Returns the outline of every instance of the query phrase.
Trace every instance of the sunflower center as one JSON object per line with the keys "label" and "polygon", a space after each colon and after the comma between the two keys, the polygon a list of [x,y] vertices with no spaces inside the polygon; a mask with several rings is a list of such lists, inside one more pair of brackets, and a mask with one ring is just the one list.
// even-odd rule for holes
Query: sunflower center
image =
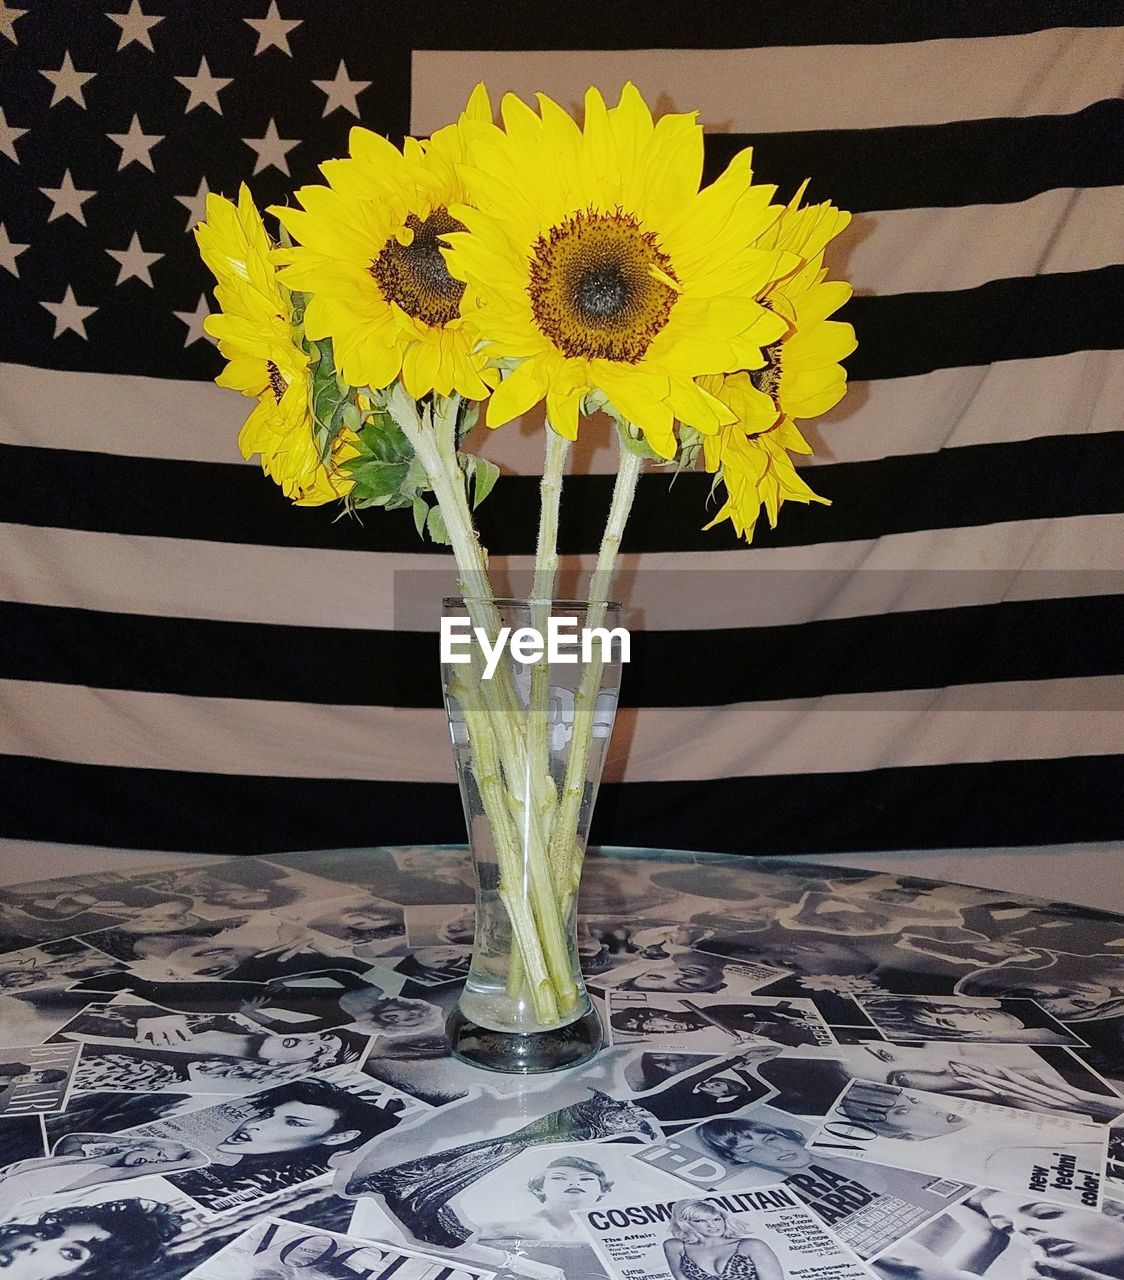
{"label": "sunflower center", "polygon": [[457,318],[465,285],[450,275],[441,251],[441,238],[448,233],[465,230],[464,225],[450,215],[444,207],[438,207],[423,221],[413,213],[405,219],[405,227],[414,234],[409,245],[403,245],[396,239],[391,239],[367,268],[388,303],[394,302],[409,316],[431,326],[442,326]]}
{"label": "sunflower center", "polygon": [[781,355],[783,343],[778,341],[763,349],[763,353],[766,362],[760,369],[748,371],[750,382],[757,390],[769,396],[776,405],[781,381]]}
{"label": "sunflower center", "polygon": [[273,361],[267,361],[267,372],[270,387],[276,403],[280,404],[288,385],[278,366]]}
{"label": "sunflower center", "polygon": [[652,267],[676,281],[670,258],[660,249],[653,233],[642,231],[637,218],[618,209],[612,214],[581,210],[549,230],[533,245],[528,290],[536,326],[568,357],[599,358],[634,363],[641,360],[655,336],[667,323],[678,292],[652,273]]}

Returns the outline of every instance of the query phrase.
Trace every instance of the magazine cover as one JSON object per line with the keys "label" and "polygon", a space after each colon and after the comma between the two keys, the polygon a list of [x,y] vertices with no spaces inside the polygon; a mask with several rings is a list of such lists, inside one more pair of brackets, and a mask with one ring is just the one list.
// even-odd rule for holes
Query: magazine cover
{"label": "magazine cover", "polygon": [[1078,1116],[1036,1114],[969,1100],[950,1102],[939,1095],[860,1080],[851,1082],[811,1138],[807,1148],[815,1154],[894,1165],[935,1174],[952,1169],[977,1184],[1018,1192],[1035,1192],[1044,1199],[1093,1208],[1099,1208],[1108,1129]]}
{"label": "magazine cover", "polygon": [[246,1094],[343,1065],[359,1066],[370,1044],[370,1038],[345,1029],[288,1034],[269,1031],[243,1015],[177,1013],[145,1001],[116,999],[111,1003],[93,1003],[56,1033],[52,1040],[78,1043],[84,1047],[73,1087],[77,1093],[108,1091],[152,1093]]}
{"label": "magazine cover", "polygon": [[814,1153],[809,1146],[817,1125],[765,1106],[753,1106],[736,1115],[707,1120],[660,1143],[646,1145],[631,1153],[637,1163],[663,1170],[695,1188],[725,1194],[777,1184],[786,1187],[861,1258],[872,1258],[971,1190],[971,1185],[952,1178]]}
{"label": "magazine cover", "polygon": [[811,1000],[746,996],[734,1001],[721,995],[678,996],[658,993],[613,989],[607,994],[608,1020],[614,1046],[641,1042],[668,1045],[690,1051],[726,1052],[738,1042],[769,1042],[786,1046],[832,1044],[836,1038]]}
{"label": "magazine cover", "polygon": [[914,1044],[876,1041],[823,1049],[792,1049],[755,1065],[756,1074],[776,1090],[770,1104],[799,1115],[825,1115],[850,1079],[867,1079],[901,1087],[938,1093],[950,1099],[967,1098],[1022,1110],[1079,1114],[1101,1124],[1114,1120],[1124,1109],[1124,1100],[1099,1074],[1067,1047],[933,1042]]}
{"label": "magazine cover", "polygon": [[422,1103],[365,1077],[344,1075],[334,1081],[324,1078],[307,1078],[262,1091],[244,1098],[176,1115],[130,1131],[135,1136],[178,1141],[202,1152],[208,1159],[206,1167],[169,1175],[169,1180],[194,1203],[208,1212],[220,1213],[253,1203],[328,1173],[331,1158],[359,1148],[394,1127],[401,1118],[426,1109]]}
{"label": "magazine cover", "polygon": [[726,960],[697,950],[684,950],[662,960],[629,961],[599,975],[588,985],[605,990],[612,988],[628,991],[679,993],[685,994],[726,992],[731,995],[748,995],[785,977],[788,971],[767,964],[748,961]]}
{"label": "magazine cover", "polygon": [[595,1209],[583,1209],[575,1216],[617,1280],[696,1280],[711,1276],[742,1280],[858,1280],[868,1274],[858,1259],[799,1202],[789,1189],[780,1186],[726,1195],[674,1200],[617,1199]]}
{"label": "magazine cover", "polygon": [[940,997],[910,995],[906,996],[857,996],[857,1003],[888,1040],[945,1040],[1016,1044],[1083,1044],[1081,1038],[1032,1000],[964,996]]}
{"label": "magazine cover", "polygon": [[189,1275],[188,1280],[227,1280],[236,1275],[242,1280],[276,1280],[279,1276],[320,1280],[327,1274],[339,1280],[352,1274],[357,1280],[431,1280],[486,1280],[494,1273],[465,1261],[427,1255],[400,1245],[355,1238],[270,1217],[230,1242]]}
{"label": "magazine cover", "polygon": [[77,1045],[36,1045],[27,1047],[7,1048],[0,1051],[0,1146],[3,1142],[3,1126],[5,1121],[31,1115],[36,1116],[63,1110],[80,1051]]}
{"label": "magazine cover", "polygon": [[976,1276],[983,1280],[1017,1280],[1022,1277],[1046,1277],[1050,1280],[1118,1280],[1124,1273],[1124,1206],[1106,1199],[1102,1211],[1058,1204],[1030,1194],[980,1189],[894,1247],[871,1265],[881,1280],[903,1280],[907,1275],[922,1280],[946,1280],[953,1276]]}

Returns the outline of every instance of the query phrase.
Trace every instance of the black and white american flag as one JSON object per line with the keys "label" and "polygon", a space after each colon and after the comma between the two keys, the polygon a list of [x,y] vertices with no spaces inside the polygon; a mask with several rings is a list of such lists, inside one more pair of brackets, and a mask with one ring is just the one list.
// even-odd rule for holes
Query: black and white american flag
{"label": "black and white american flag", "polygon": [[[1124,8],[1107,0],[947,0],[943,3],[794,0],[494,4],[364,0],[149,0],[0,0],[0,796],[0,839],[132,849],[238,852],[464,839],[437,673],[437,611],[403,606],[402,580],[454,584],[451,557],[416,538],[410,514],[293,508],[235,445],[248,402],[211,384],[222,363],[201,322],[214,304],[190,232],[210,191],[234,196],[245,178],[259,206],[284,200],[345,148],[355,122],[400,140],[454,119],[476,81],[577,106],[590,83],[613,99],[630,78],[658,110],[698,110],[706,131],[707,178],[752,143],[757,177],[787,199],[799,184],[857,214],[828,261],[857,291],[843,313],[859,334],[846,400],[807,429],[818,455],[805,474],[833,506],[789,507],[746,548],[725,527],[705,532],[709,476],[646,474],[626,536],[621,588],[640,620],[593,836],[603,843],[784,853],[1060,843],[1124,836],[1122,612],[1124,527],[1124,205]],[[503,570],[526,568],[534,547],[542,424],[532,417],[479,441],[506,474],[480,511],[481,534]],[[586,426],[565,489],[560,544],[567,574],[590,565],[607,507],[614,457],[605,423]]]}

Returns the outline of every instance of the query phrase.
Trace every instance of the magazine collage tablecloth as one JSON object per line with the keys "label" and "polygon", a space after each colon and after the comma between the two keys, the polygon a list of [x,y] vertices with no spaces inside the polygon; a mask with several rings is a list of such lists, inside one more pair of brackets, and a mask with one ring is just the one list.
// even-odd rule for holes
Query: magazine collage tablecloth
{"label": "magazine collage tablecloth", "polygon": [[449,1057],[441,1030],[469,965],[474,883],[467,852],[454,848],[385,848],[199,862],[125,876],[107,872],[0,888],[0,1274],[6,1280],[326,1280],[477,1280],[500,1275],[546,1280],[946,1280],[1124,1280],[1124,917],[995,891],[805,863],[623,849],[592,855],[583,878],[579,941],[587,982],[606,1027],[608,1047],[587,1065],[544,1077],[484,1073]]}

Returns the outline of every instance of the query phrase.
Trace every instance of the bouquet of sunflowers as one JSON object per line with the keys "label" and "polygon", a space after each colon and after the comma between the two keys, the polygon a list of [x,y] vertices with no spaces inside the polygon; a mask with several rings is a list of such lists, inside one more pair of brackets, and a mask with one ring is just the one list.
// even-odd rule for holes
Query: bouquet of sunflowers
{"label": "bouquet of sunflowers", "polygon": [[[586,93],[582,125],[552,99],[538,94],[538,111],[509,93],[496,124],[486,90],[478,85],[458,121],[400,149],[370,130],[352,128],[348,156],[320,166],[326,182],[296,191],[297,207],[271,208],[282,230],[273,242],[244,186],[236,204],[211,194],[197,237],[221,310],[204,323],[228,363],[217,381],[257,400],[238,441],[296,504],[410,509],[420,535],[451,546],[472,621],[495,630],[487,560],[471,515],[499,478],[496,466],[461,448],[485,401],[484,422],[495,429],[546,401],[542,503],[531,601],[550,602],[557,570],[556,537],[564,463],[583,416],[603,412],[615,423],[620,465],[589,591],[592,611],[605,601],[639,475],[646,462],[711,472],[717,507],[707,528],[727,519],[748,542],[763,506],[772,526],[784,501],[823,502],[795,471],[790,454],[812,452],[794,422],[827,412],[846,391],[842,361],[856,346],[852,327],[829,318],[851,295],[848,284],[825,279],[824,248],[850,218],[829,203],[802,207],[803,186],[786,205],[774,203],[775,187],[753,183],[750,150],[736,155],[718,179],[702,187],[703,139],[694,114],[666,114],[656,121],[631,83],[611,108],[595,88]],[[564,1019],[575,989],[559,940],[573,906],[584,851],[574,837],[591,724],[577,724],[565,778],[545,768],[546,682],[536,669],[525,705],[507,679],[475,684],[472,733],[496,760],[493,793],[484,795],[503,879],[529,874],[533,892],[525,906],[512,900],[513,982],[525,984],[541,1021]]]}

